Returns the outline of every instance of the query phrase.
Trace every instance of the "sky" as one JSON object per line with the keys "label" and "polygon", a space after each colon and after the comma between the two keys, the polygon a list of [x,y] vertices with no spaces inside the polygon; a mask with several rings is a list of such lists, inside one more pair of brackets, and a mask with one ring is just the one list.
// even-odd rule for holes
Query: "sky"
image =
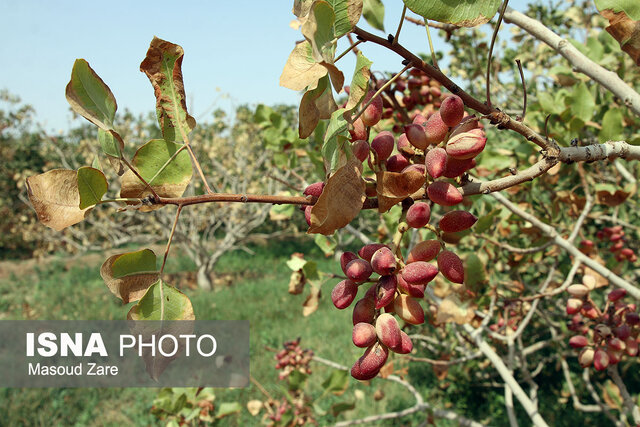
{"label": "sky", "polygon": [[[109,2],[74,1],[0,0],[3,24],[0,28],[0,89],[7,89],[35,108],[37,121],[50,133],[62,132],[75,125],[64,94],[75,58],[84,58],[111,89],[117,99],[119,112],[128,109],[137,114],[155,111],[155,102],[151,85],[139,66],[154,35],[184,47],[183,74],[189,111],[196,119],[207,120],[216,107],[230,111],[239,104],[298,104],[301,94],[279,86],[279,77],[289,54],[302,35],[288,25],[294,18],[291,0],[261,1],[184,0],[178,7],[176,2],[157,0],[153,2],[116,0]],[[398,57],[377,46],[363,46],[364,55],[374,62],[372,69],[383,71],[398,71],[402,66]],[[401,43],[414,52],[428,52],[425,29],[406,22],[400,35]],[[403,7],[401,0],[385,0],[385,33],[394,33]],[[337,64],[349,82],[355,63],[355,55],[347,55]],[[510,6],[521,11],[526,7],[527,0],[511,0]],[[436,49],[448,50],[441,40],[436,40]],[[366,30],[374,32],[363,20],[359,25]],[[344,39],[336,51],[341,52],[346,46]]]}

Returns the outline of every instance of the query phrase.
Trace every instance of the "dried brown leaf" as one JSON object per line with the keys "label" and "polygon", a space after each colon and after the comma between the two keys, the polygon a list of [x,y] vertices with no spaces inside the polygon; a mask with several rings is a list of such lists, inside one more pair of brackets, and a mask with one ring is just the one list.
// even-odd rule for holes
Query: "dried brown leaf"
{"label": "dried brown leaf", "polygon": [[29,198],[33,207],[42,223],[58,231],[82,221],[92,208],[79,209],[80,197],[78,189],[77,174],[76,170],[55,169],[45,173],[33,176],[27,178],[26,183]]}
{"label": "dried brown leaf", "polygon": [[613,193],[605,190],[601,190],[596,192],[596,197],[597,203],[605,205],[611,207],[617,206],[625,202],[632,193],[618,189]]}
{"label": "dried brown leaf", "polygon": [[376,189],[378,197],[378,211],[381,213],[387,212],[393,206],[420,189],[424,185],[425,179],[424,175],[413,169],[401,173],[384,171],[376,173],[377,179]]}
{"label": "dried brown leaf", "polygon": [[616,39],[620,45],[622,50],[628,54],[634,61],[640,67],[640,21],[635,21],[628,16],[625,12],[621,11],[616,13],[609,9],[601,10],[601,15],[609,21],[610,25],[604,29]]}
{"label": "dried brown leaf", "polygon": [[387,197],[404,198],[409,196],[414,193],[422,187],[425,181],[424,175],[415,169],[409,169],[408,171],[400,173],[383,171],[377,173],[377,186],[376,188],[377,194]]}
{"label": "dried brown leaf", "polygon": [[321,296],[321,287],[315,284],[311,286],[310,293],[303,304],[303,316],[307,317],[316,311],[319,305],[319,301]]}
{"label": "dried brown leaf", "polygon": [[288,289],[288,293],[295,295],[300,294],[303,292],[306,281],[306,279],[301,269],[300,271],[295,271],[291,273]]}
{"label": "dried brown leaf", "polygon": [[463,303],[457,295],[451,294],[442,301],[438,308],[436,319],[436,323],[440,324],[445,323],[453,322],[457,324],[468,324],[474,316],[474,311],[472,306],[468,303]]}
{"label": "dried brown leaf", "polygon": [[331,235],[337,230],[346,226],[361,211],[365,197],[365,183],[361,176],[362,165],[356,158],[352,158],[329,178],[318,200],[311,210],[311,225],[307,233],[319,233],[327,235]]}

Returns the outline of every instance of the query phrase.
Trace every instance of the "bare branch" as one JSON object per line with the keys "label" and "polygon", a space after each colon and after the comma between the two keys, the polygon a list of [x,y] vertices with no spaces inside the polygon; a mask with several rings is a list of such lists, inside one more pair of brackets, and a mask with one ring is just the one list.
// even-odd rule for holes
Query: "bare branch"
{"label": "bare branch", "polygon": [[563,248],[577,259],[594,270],[615,285],[624,289],[636,299],[640,299],[640,289],[615,274],[604,266],[593,260],[581,252],[572,244],[558,234],[555,228],[544,223],[532,215],[524,211],[510,201],[502,195],[498,193],[493,193],[492,196],[512,212],[521,217],[542,231],[546,235],[553,240],[555,244]]}
{"label": "bare branch", "polygon": [[640,408],[635,403],[633,399],[630,395],[622,379],[619,374],[617,365],[611,365],[607,368],[607,372],[617,386],[623,398],[624,405],[627,411],[631,414],[636,425],[640,425]]}
{"label": "bare branch", "polygon": [[602,67],[585,56],[568,41],[560,37],[540,22],[508,7],[504,16],[505,22],[514,24],[523,29],[537,39],[545,43],[569,61],[572,67],[578,71],[586,75],[610,91],[624,102],[636,115],[640,116],[640,95],[629,85],[619,78],[617,74]]}
{"label": "bare branch", "polygon": [[[413,395],[416,400],[416,404],[409,408],[399,411],[370,416],[364,418],[339,422],[334,425],[337,427],[342,427],[375,422],[385,420],[398,418],[421,411],[427,411],[435,417],[455,421],[459,426],[482,427],[481,423],[468,419],[448,410],[434,408],[429,403],[425,402],[420,393],[408,382],[396,375],[390,375],[382,379],[394,382],[403,386]],[[312,360],[338,370],[349,371],[349,368],[329,360],[317,356],[313,356]]]}

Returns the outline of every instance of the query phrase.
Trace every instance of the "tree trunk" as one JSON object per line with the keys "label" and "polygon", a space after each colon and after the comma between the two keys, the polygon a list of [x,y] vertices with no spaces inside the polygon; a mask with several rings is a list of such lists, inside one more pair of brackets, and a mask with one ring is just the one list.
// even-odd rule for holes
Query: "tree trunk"
{"label": "tree trunk", "polygon": [[207,263],[205,263],[198,268],[197,273],[197,284],[200,289],[209,291],[213,289],[213,284],[212,277],[209,271]]}

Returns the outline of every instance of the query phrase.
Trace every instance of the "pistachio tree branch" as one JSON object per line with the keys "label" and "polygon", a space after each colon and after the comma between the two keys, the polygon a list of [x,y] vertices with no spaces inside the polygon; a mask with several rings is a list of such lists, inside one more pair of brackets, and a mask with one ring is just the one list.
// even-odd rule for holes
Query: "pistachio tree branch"
{"label": "pistachio tree branch", "polygon": [[[524,409],[531,419],[534,426],[546,426],[548,425],[542,417],[533,401],[529,397],[522,388],[500,356],[496,352],[482,337],[482,328],[474,329],[471,325],[467,324],[462,326],[469,335],[473,343],[484,356],[488,359],[499,374],[504,382],[505,386],[509,387]],[[441,305],[442,299],[435,295],[434,291],[431,287],[427,287],[425,291],[426,295],[437,305]]]}
{"label": "pistachio tree branch", "polygon": [[[397,383],[403,386],[413,395],[416,400],[416,404],[409,408],[399,411],[369,416],[364,418],[339,422],[334,425],[342,427],[361,424],[369,424],[373,422],[391,419],[395,419],[421,411],[427,411],[435,417],[450,420],[456,422],[459,426],[482,427],[482,424],[459,415],[456,413],[448,410],[435,408],[430,404],[424,401],[420,393],[408,382],[396,375],[390,375],[383,379]],[[317,356],[313,356],[312,360],[338,370],[349,371],[349,368],[332,361]]]}
{"label": "pistachio tree branch", "polygon": [[505,22],[513,24],[523,29],[537,39],[545,43],[569,61],[572,67],[578,71],[586,75],[607,89],[623,101],[628,108],[633,111],[636,115],[640,116],[640,94],[625,82],[615,73],[604,68],[590,59],[573,46],[569,41],[556,34],[540,22],[508,7],[505,13],[504,18]]}
{"label": "pistachio tree branch", "polygon": [[555,142],[546,138],[524,124],[518,121],[496,108],[491,107],[466,92],[457,85],[438,69],[433,66],[428,64],[400,44],[394,44],[385,39],[361,29],[356,26],[353,31],[359,38],[382,46],[400,55],[408,63],[421,70],[431,78],[439,82],[454,94],[459,96],[463,100],[464,104],[487,117],[492,123],[504,128],[512,130],[522,135],[528,140],[534,143],[546,151],[552,157],[556,155],[559,149]]}
{"label": "pistachio tree branch", "polygon": [[624,289],[636,299],[640,299],[640,289],[617,275],[607,268],[587,256],[581,252],[571,243],[559,235],[555,228],[544,223],[534,216],[521,209],[501,194],[493,192],[492,196],[513,213],[519,216],[539,229],[544,234],[554,241],[554,243],[562,248],[577,259],[601,275],[614,285]]}
{"label": "pistachio tree branch", "polygon": [[[537,162],[525,170],[509,176],[489,181],[479,182],[470,182],[459,188],[463,196],[468,196],[480,194],[487,194],[503,190],[525,182],[530,181],[546,172],[559,162],[569,163],[587,161],[585,162],[601,161],[606,159],[613,160],[617,158],[628,160],[640,160],[640,146],[633,146],[623,141],[609,141],[605,143],[578,147],[559,147],[556,157],[544,156]],[[173,198],[161,197],[151,198],[148,203],[154,205],[179,205],[186,206],[194,204],[217,202],[264,203],[302,205],[313,205],[317,199],[313,197],[246,194],[213,193],[194,196]],[[363,209],[372,209],[377,208],[377,199],[369,198],[363,203]],[[411,196],[414,200],[428,197],[423,188]]]}

